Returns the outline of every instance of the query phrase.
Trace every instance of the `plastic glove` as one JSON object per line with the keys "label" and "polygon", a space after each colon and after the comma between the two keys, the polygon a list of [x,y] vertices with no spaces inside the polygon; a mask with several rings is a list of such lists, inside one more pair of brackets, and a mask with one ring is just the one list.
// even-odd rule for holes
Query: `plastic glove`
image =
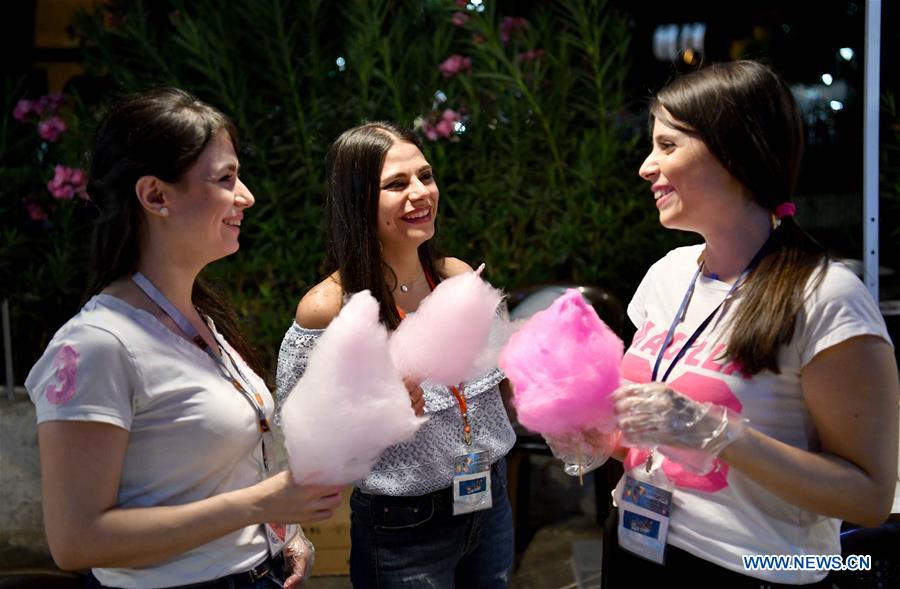
{"label": "plastic glove", "polygon": [[618,444],[620,432],[604,433],[592,429],[573,432],[565,435],[552,437],[544,436],[545,440],[552,451],[553,455],[564,462],[564,471],[571,476],[581,476],[601,466],[607,461]]}
{"label": "plastic glove", "polygon": [[306,582],[310,575],[315,559],[315,548],[313,544],[305,535],[301,529],[296,537],[284,548],[285,564],[285,571],[286,577],[284,585],[284,589],[296,589]]}
{"label": "plastic glove", "polygon": [[745,433],[747,420],[728,408],[710,403],[700,403],[685,396],[660,383],[624,385],[613,394],[618,424],[623,434],[623,444],[634,447],[670,446],[675,450],[669,454],[682,454],[681,449],[701,451],[714,458],[726,447]]}

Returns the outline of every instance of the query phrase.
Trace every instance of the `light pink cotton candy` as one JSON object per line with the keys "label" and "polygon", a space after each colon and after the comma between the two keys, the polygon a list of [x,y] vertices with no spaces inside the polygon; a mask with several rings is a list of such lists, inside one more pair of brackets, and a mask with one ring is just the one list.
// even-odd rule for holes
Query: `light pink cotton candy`
{"label": "light pink cotton candy", "polygon": [[510,339],[500,356],[500,365],[515,387],[514,401],[519,422],[530,430],[552,436],[557,436],[592,427],[609,434],[615,430],[615,417],[611,394],[620,384],[619,368],[623,355],[623,343],[599,318],[577,290],[570,289],[548,308],[533,315]]}
{"label": "light pink cotton candy", "polygon": [[365,477],[382,451],[389,446],[410,439],[426,419],[415,417],[407,390],[391,360],[386,329],[379,322],[379,305],[367,290],[352,297],[318,340],[310,356],[307,369],[286,400],[282,412],[282,422],[291,472],[298,483],[346,484]]}
{"label": "light pink cotton candy", "polygon": [[442,281],[420,305],[415,313],[408,316],[393,333],[390,340],[391,355],[398,370],[404,376],[426,380],[433,383],[453,386],[473,377],[476,361],[487,346],[496,309],[503,295],[473,272],[467,272]]}

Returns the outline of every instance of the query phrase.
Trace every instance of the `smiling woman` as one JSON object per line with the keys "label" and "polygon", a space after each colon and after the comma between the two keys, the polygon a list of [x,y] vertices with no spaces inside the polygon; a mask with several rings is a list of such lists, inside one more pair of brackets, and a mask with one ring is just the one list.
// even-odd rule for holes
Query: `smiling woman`
{"label": "smiling woman", "polygon": [[312,521],[327,518],[340,501],[338,487],[296,485],[289,473],[269,473],[267,436],[274,403],[227,306],[196,277],[206,265],[237,251],[241,220],[255,199],[237,175],[236,129],[222,113],[177,89],[161,89],[128,97],[113,107],[99,126],[87,190],[99,211],[94,237],[92,298],[57,332],[25,382],[37,410],[45,525],[52,556],[62,569],[93,569],[87,587],[250,587],[264,577],[282,581],[284,569],[294,573],[286,586],[297,585],[310,556],[303,543],[285,545],[269,532],[279,528],[263,523]]}
{"label": "smiling woman", "polygon": [[[506,588],[511,573],[513,553],[512,517],[505,489],[505,456],[516,440],[499,391],[507,386],[501,371],[493,369],[455,389],[406,381],[414,409],[430,416],[413,440],[389,447],[380,455],[370,475],[358,482],[351,498],[351,577],[355,588],[408,586],[412,578],[422,585],[448,589],[455,587]],[[331,146],[327,162],[328,197],[326,205],[330,259],[335,271],[307,293],[299,303],[294,321],[284,338],[278,360],[277,395],[282,402],[306,370],[310,352],[326,326],[340,312],[345,296],[368,289],[379,303],[381,322],[395,330],[405,312],[414,312],[439,281],[472,269],[469,265],[455,258],[436,256],[434,245],[440,195],[435,175],[414,135],[392,123],[378,122],[344,131]],[[474,451],[465,439],[463,411],[474,418],[472,443],[490,463],[492,504],[485,510],[454,515],[452,484],[455,460]],[[359,382],[361,395],[369,383]]]}
{"label": "smiling woman", "polygon": [[[748,568],[743,556],[780,554],[831,555],[840,553],[840,519],[873,527],[889,514],[897,474],[898,382],[891,341],[877,306],[853,272],[830,258],[793,218],[797,208],[790,202],[802,154],[802,128],[797,107],[785,82],[771,68],[753,61],[716,64],[675,79],[651,100],[652,148],[638,173],[650,186],[663,227],[699,233],[705,243],[673,250],[649,269],[627,310],[638,331],[623,359],[622,376],[631,383],[615,393],[617,418],[627,449],[617,517],[610,518],[604,574],[610,587],[626,586],[639,566],[646,585],[678,582],[696,587],[833,586],[827,568]],[[665,500],[665,527],[652,535],[628,524],[641,513],[623,492],[635,488]]]}

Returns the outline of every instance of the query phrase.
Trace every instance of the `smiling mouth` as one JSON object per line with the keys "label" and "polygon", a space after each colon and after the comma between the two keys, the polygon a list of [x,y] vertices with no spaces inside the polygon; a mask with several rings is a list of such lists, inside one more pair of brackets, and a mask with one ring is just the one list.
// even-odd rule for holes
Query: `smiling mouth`
{"label": "smiling mouth", "polygon": [[431,218],[431,207],[413,211],[401,217],[401,221],[402,220],[409,223],[420,223],[429,221]]}
{"label": "smiling mouth", "polygon": [[241,219],[234,219],[232,220],[224,220],[223,223],[229,226],[240,228],[241,224]]}
{"label": "smiling mouth", "polygon": [[663,197],[670,193],[675,189],[671,188],[664,188],[666,189],[656,190],[653,192],[654,200],[658,200]]}

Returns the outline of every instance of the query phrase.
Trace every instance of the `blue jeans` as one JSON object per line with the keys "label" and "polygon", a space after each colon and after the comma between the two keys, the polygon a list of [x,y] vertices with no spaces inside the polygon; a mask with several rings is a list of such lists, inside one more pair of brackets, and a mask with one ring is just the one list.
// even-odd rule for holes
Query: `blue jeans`
{"label": "blue jeans", "polygon": [[507,494],[505,459],[500,459],[491,468],[492,509],[456,516],[452,515],[452,492],[450,488],[421,496],[397,497],[364,494],[356,489],[351,496],[351,546],[350,569],[354,589],[430,588],[435,589],[507,589],[513,568],[514,545],[512,516]]}

